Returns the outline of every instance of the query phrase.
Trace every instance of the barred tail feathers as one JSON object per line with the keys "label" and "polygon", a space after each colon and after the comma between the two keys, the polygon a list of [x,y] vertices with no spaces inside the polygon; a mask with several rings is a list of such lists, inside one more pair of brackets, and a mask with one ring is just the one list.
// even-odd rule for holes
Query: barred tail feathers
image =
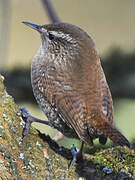
{"label": "barred tail feathers", "polygon": [[92,123],[96,128],[102,132],[103,132],[104,135],[113,141],[116,145],[125,146],[129,147],[130,149],[130,144],[129,142],[123,134],[122,136],[122,133],[107,120],[105,115],[101,112],[101,113],[94,112],[91,117],[92,119]]}

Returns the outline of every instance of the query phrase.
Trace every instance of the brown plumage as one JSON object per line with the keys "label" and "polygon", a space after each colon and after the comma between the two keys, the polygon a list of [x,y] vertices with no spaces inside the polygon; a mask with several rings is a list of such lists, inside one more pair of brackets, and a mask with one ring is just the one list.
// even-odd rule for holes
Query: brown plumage
{"label": "brown plumage", "polygon": [[59,23],[42,26],[35,25],[25,22],[24,23],[34,28],[41,34],[42,44],[37,54],[34,58],[32,63],[31,76],[33,90],[35,97],[41,108],[47,116],[53,127],[57,129],[65,135],[71,138],[78,138],[86,144],[91,146],[93,143],[93,139],[98,138],[100,143],[105,144],[108,136],[115,144],[123,146],[123,145],[130,146],[128,141],[119,131],[114,125],[113,118],[113,106],[111,94],[103,71],[100,63],[100,59],[92,39],[81,29],[73,25],[65,23]]}

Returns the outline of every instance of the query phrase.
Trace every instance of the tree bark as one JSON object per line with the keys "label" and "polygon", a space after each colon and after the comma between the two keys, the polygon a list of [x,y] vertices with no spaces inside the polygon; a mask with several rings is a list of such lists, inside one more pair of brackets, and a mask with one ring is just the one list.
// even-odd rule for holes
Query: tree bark
{"label": "tree bark", "polygon": [[[71,152],[67,148],[61,147],[48,136],[42,134],[37,130],[31,127],[30,133],[27,138],[22,141],[22,132],[24,125],[19,108],[15,103],[13,98],[7,93],[3,83],[3,78],[4,77],[0,76],[0,179],[4,180],[8,180],[12,179],[17,180],[38,180],[51,179],[68,180],[87,179],[91,180],[110,179],[124,179],[125,177],[129,179],[135,179],[135,153],[131,151],[127,148],[118,147],[101,150],[97,153],[87,156],[85,155],[83,161],[76,163],[68,170],[68,165],[71,158]],[[106,169],[104,168],[106,165]]]}

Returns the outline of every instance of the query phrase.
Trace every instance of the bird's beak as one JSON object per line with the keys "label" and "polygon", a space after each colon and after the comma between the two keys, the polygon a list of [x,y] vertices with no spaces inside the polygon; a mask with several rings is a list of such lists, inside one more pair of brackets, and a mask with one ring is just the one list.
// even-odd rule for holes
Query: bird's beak
{"label": "bird's beak", "polygon": [[32,28],[33,29],[38,30],[36,31],[40,32],[40,25],[33,24],[29,22],[24,21],[21,23],[23,23],[28,26]]}

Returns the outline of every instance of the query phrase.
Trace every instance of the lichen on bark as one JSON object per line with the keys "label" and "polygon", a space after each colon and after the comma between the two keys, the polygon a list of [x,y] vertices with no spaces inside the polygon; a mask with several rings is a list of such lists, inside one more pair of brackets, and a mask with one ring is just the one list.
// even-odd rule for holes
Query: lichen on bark
{"label": "lichen on bark", "polygon": [[[22,131],[24,126],[24,122],[21,117],[21,114],[18,107],[11,96],[7,93],[3,83],[3,78],[4,77],[0,76],[0,179],[10,179],[23,180],[28,179],[37,180],[52,179],[61,179],[71,180],[82,179],[96,180],[105,179],[135,179],[135,153],[127,148],[123,147],[118,147],[108,148],[100,151],[89,156],[84,156],[84,160],[75,164],[68,170],[68,164],[71,157],[71,152],[67,148],[61,147],[56,143],[48,136],[42,134],[35,129],[31,127],[30,133],[27,138],[22,141]],[[105,166],[112,171],[107,172],[104,168]],[[46,151],[48,148],[48,154]]]}
{"label": "lichen on bark", "polygon": [[0,179],[15,179],[19,180],[24,179],[33,179],[31,180],[38,179],[63,179],[63,178],[68,180],[73,179],[78,179],[77,174],[73,172],[73,168],[68,172],[67,166],[68,161],[50,149],[49,149],[47,158],[44,157],[44,150],[48,145],[38,136],[38,132],[31,127],[30,134],[27,138],[22,141],[22,132],[24,123],[21,117],[21,113],[20,113],[19,108],[15,103],[13,98],[7,93],[5,88],[3,84],[4,77],[0,76]]}

